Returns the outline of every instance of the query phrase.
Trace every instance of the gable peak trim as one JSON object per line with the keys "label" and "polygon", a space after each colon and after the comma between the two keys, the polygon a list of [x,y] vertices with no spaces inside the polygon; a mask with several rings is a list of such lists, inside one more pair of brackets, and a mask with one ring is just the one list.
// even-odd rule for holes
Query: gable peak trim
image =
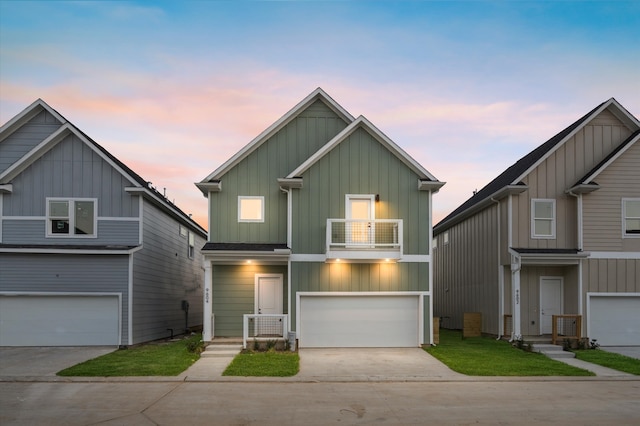
{"label": "gable peak trim", "polygon": [[38,98],[11,119],[0,128],[0,142],[1,142],[33,118],[43,111],[47,111],[57,119],[63,125],[68,122],[64,117],[40,98]]}

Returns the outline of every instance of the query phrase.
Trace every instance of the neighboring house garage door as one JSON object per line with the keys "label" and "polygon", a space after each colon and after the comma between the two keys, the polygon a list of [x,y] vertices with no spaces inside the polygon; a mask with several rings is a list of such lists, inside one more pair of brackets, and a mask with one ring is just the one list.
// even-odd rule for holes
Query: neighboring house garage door
{"label": "neighboring house garage door", "polygon": [[414,347],[419,346],[419,337],[421,312],[420,305],[421,297],[417,295],[353,295],[341,293],[340,295],[299,295],[299,345],[304,348],[321,347]]}
{"label": "neighboring house garage door", "polygon": [[118,345],[119,327],[119,296],[113,295],[0,295],[0,346],[59,346]]}
{"label": "neighboring house garage door", "polygon": [[640,345],[640,294],[613,295],[606,296],[593,294],[589,296],[589,339],[597,339],[597,343],[603,346],[635,346]]}

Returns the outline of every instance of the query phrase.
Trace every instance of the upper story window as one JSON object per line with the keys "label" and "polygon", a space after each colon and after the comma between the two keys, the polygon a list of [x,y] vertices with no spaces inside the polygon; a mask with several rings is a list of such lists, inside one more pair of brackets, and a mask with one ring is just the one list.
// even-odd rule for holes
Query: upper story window
{"label": "upper story window", "polygon": [[437,249],[437,237],[434,237],[432,240],[432,247],[433,249]]}
{"label": "upper story window", "polygon": [[188,257],[192,259],[194,258],[195,250],[195,236],[193,232],[189,231],[188,234]]}
{"label": "upper story window", "polygon": [[96,210],[97,199],[73,199],[49,198],[47,201],[47,236],[52,237],[96,237]]}
{"label": "upper story window", "polygon": [[554,239],[556,232],[556,201],[552,199],[531,199],[531,237],[536,239],[543,238]]}
{"label": "upper story window", "polygon": [[445,245],[449,244],[449,231],[445,231],[443,235],[443,245]]}
{"label": "upper story window", "polygon": [[640,199],[623,199],[623,234],[626,236],[635,236],[640,237]]}
{"label": "upper story window", "polygon": [[238,222],[264,222],[264,196],[238,196]]}

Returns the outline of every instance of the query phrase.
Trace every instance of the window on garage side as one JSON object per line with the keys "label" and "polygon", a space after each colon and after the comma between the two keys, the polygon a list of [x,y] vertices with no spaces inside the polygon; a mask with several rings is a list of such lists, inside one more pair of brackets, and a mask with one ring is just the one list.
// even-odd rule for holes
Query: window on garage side
{"label": "window on garage side", "polygon": [[640,237],[640,199],[623,199],[623,234],[626,236],[635,236]]}
{"label": "window on garage side", "polygon": [[193,232],[189,231],[188,234],[188,257],[192,259],[194,258],[195,250],[195,236]]}
{"label": "window on garage side", "polygon": [[96,237],[96,208],[97,200],[93,199],[67,199],[49,198],[47,201],[47,237]]}
{"label": "window on garage side", "polygon": [[531,238],[546,238],[551,239],[555,238],[556,227],[555,210],[555,200],[551,199],[531,199]]}

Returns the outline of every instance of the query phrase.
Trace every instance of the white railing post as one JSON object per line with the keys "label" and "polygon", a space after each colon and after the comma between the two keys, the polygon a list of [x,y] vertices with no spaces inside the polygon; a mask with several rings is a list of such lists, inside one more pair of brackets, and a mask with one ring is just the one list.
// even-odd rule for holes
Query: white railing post
{"label": "white railing post", "polygon": [[251,315],[247,314],[243,314],[243,349],[246,349],[246,345],[248,337],[248,320]]}

